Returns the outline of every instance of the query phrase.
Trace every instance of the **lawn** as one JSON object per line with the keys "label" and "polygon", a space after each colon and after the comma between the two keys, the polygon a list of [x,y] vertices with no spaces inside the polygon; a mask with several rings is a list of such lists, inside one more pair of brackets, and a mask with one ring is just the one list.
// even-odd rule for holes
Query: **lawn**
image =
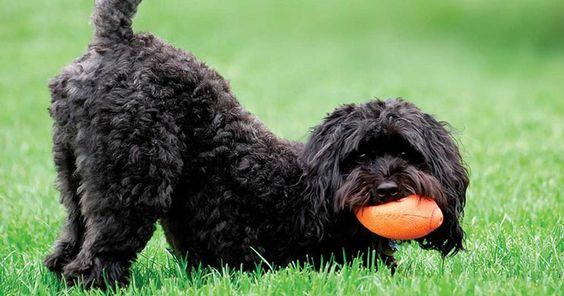
{"label": "lawn", "polygon": [[[400,268],[393,277],[384,267],[377,270],[361,268],[357,262],[341,268],[329,265],[320,270],[294,266],[275,271],[261,270],[251,273],[228,270],[203,269],[189,273],[167,253],[163,233],[159,230],[133,267],[131,285],[117,293],[149,295],[218,294],[402,295],[493,295],[563,295],[564,259],[564,173],[564,25],[562,1],[472,1],[452,2],[427,1],[395,2],[357,1],[297,1],[145,0],[134,23],[136,30],[151,31],[175,45],[192,52],[228,78],[241,103],[281,136],[298,140],[307,140],[308,130],[339,104],[381,98],[403,97],[453,125],[471,174],[464,224],[467,250],[443,261],[437,253],[421,251],[416,245],[403,245],[398,254]],[[93,31],[88,22],[93,0],[52,0],[18,1],[0,0],[0,295],[104,294],[100,291],[85,292],[81,287],[67,287],[41,264],[63,222],[64,212],[53,184],[55,175],[51,158],[48,80],[83,52]]]}

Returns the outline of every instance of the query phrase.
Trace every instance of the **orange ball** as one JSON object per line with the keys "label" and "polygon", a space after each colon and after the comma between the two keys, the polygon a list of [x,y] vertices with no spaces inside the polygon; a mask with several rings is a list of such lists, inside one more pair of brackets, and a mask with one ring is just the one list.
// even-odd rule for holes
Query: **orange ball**
{"label": "orange ball", "polygon": [[443,215],[440,209],[434,200],[416,195],[411,195],[398,200],[379,205],[360,208],[355,212],[357,218],[363,226],[372,232],[383,237],[398,240],[409,240],[423,237],[430,233],[441,225],[443,221]]}

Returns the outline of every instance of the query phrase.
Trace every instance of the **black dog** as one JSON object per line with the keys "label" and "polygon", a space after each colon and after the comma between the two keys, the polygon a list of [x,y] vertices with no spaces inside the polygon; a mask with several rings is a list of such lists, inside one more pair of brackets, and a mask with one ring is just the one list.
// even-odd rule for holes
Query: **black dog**
{"label": "black dog", "polygon": [[313,131],[306,144],[280,139],[240,106],[223,78],[193,56],[170,46],[150,34],[133,34],[131,27],[131,19],[140,0],[98,0],[93,18],[96,32],[86,54],[67,67],[51,82],[52,102],[49,110],[54,122],[53,150],[61,199],[68,212],[68,217],[62,233],[46,263],[49,269],[61,273],[70,283],[82,279],[86,285],[104,286],[104,279],[126,285],[130,266],[152,235],[156,222],[160,220],[168,241],[178,256],[186,257],[189,263],[216,266],[223,264],[236,267],[250,268],[264,260],[280,266],[295,260],[308,260],[335,255],[336,260],[347,261],[371,248],[391,267],[394,263],[389,240],[369,232],[357,223],[352,210],[358,207],[380,203],[414,193],[435,198],[444,213],[444,224],[419,242],[423,248],[439,250],[444,256],[462,249],[463,232],[459,223],[462,216],[468,177],[456,145],[442,123],[402,100],[374,101],[359,105],[345,105],[332,112]]}

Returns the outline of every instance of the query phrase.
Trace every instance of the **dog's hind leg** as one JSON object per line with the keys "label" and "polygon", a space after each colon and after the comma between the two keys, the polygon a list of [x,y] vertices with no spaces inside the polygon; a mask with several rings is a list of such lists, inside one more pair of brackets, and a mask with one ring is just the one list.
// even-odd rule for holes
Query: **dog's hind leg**
{"label": "dog's hind leg", "polygon": [[63,267],[75,257],[82,242],[84,227],[80,211],[78,189],[79,183],[79,179],[76,174],[75,158],[72,150],[62,142],[61,136],[56,129],[54,137],[54,144],[53,149],[54,161],[57,172],[57,186],[60,193],[60,201],[65,206],[67,213],[67,218],[60,235],[58,239],[55,243],[51,254],[46,257],[45,264],[50,271],[57,272],[61,272]]}
{"label": "dog's hind leg", "polygon": [[[146,245],[154,231],[156,221],[169,210],[173,191],[182,171],[181,145],[177,138],[178,129],[171,123],[167,124],[153,120],[134,121],[137,116],[142,117],[147,114],[136,114],[135,117],[113,122],[117,125],[108,133],[105,127],[85,130],[85,145],[80,145],[77,164],[82,180],[81,210],[85,220],[85,229],[84,241],[76,258],[64,267],[63,274],[66,280],[71,284],[81,280],[85,286],[105,287],[113,284],[125,285],[128,281],[130,267],[137,255]],[[105,119],[104,125],[113,121]]]}
{"label": "dog's hind leg", "polygon": [[[75,259],[65,266],[63,274],[69,285],[81,280],[85,287],[101,287],[112,286],[116,283],[121,286],[128,284],[129,268],[139,252],[144,248],[154,232],[154,225],[159,215],[152,207],[126,205],[122,208],[101,206],[91,210],[86,216],[86,228],[85,239],[80,251]],[[91,198],[109,199],[114,197],[103,196],[103,192],[89,193]]]}

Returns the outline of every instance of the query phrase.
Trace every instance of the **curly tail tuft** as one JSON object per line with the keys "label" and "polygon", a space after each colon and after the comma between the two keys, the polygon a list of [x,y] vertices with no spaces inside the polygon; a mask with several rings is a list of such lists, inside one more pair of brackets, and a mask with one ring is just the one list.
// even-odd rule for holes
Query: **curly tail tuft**
{"label": "curly tail tuft", "polygon": [[95,28],[95,38],[106,39],[116,42],[127,41],[131,39],[133,35],[132,24],[132,19],[136,12],[138,6],[141,0],[96,0],[94,12],[92,18]]}

